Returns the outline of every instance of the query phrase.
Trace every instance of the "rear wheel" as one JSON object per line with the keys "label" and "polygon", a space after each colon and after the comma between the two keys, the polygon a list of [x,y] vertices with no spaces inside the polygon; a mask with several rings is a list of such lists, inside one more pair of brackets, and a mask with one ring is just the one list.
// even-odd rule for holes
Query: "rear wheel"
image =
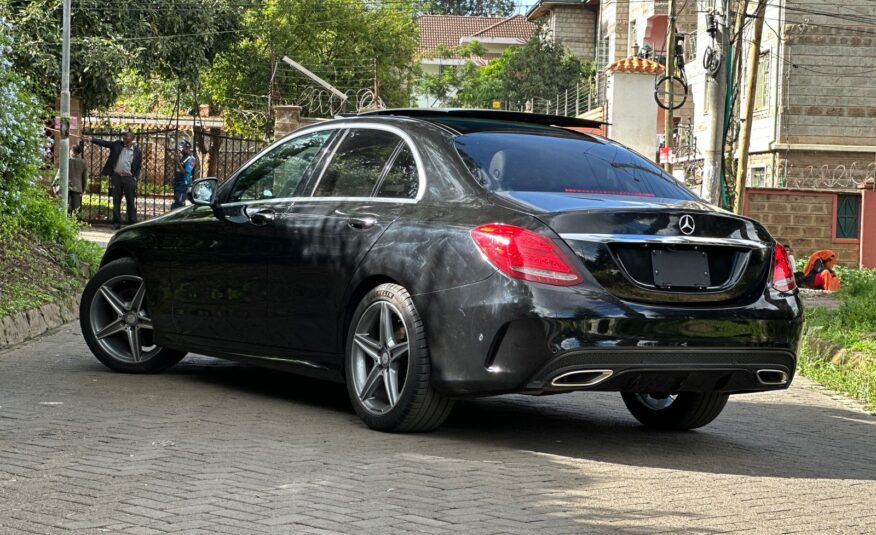
{"label": "rear wheel", "polygon": [[104,365],[116,371],[132,373],[154,373],[162,371],[179,362],[187,353],[159,347],[153,343],[153,325],[146,306],[146,287],[135,260],[124,258],[109,263],[99,270],[86,286],[80,304],[80,326],[86,342],[92,352]]}
{"label": "rear wheel", "polygon": [[706,425],[716,418],[722,411],[727,402],[729,396],[725,394],[712,392],[708,393],[686,392],[675,394],[643,393],[626,393],[622,393],[625,405],[634,417],[645,426],[662,429],[683,430],[698,428]]}
{"label": "rear wheel", "polygon": [[370,428],[382,431],[401,432],[427,431],[438,427],[450,413],[454,402],[441,395],[431,385],[431,362],[423,323],[408,292],[398,284],[382,284],[365,295],[355,311],[347,337],[345,371],[348,394],[356,412]]}

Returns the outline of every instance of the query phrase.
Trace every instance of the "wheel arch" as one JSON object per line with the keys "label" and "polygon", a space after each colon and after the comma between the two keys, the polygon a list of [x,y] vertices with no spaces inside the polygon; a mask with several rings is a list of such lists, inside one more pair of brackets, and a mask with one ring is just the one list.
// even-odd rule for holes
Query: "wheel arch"
{"label": "wheel arch", "polygon": [[340,346],[345,353],[346,349],[346,338],[354,312],[364,296],[373,289],[382,284],[389,283],[405,286],[396,279],[386,274],[373,274],[364,278],[351,288],[345,303],[339,331],[339,338]]}
{"label": "wheel arch", "polygon": [[119,245],[110,248],[106,251],[100,263],[100,268],[111,262],[124,258],[130,258],[136,262],[138,261],[136,255],[127,246]]}

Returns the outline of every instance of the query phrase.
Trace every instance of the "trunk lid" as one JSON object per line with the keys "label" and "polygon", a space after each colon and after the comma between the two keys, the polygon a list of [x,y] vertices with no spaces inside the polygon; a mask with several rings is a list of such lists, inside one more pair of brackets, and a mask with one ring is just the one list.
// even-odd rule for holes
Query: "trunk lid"
{"label": "trunk lid", "polygon": [[767,283],[774,241],[762,226],[751,220],[723,211],[698,201],[607,195],[524,192],[507,192],[500,195],[530,212],[555,231],[572,250],[601,285],[618,297],[629,300],[680,305],[727,304],[755,300],[762,294]]}

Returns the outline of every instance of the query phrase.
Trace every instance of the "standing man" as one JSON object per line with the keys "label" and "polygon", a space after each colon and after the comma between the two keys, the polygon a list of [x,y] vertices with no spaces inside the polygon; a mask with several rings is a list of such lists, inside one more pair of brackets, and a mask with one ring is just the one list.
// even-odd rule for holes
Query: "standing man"
{"label": "standing man", "polygon": [[84,140],[110,149],[110,154],[102,170],[102,175],[110,177],[110,184],[113,200],[113,229],[118,229],[120,225],[120,208],[122,194],[126,200],[126,206],[127,224],[135,224],[137,220],[135,201],[136,189],[136,182],[140,172],[142,163],[142,154],[139,148],[134,145],[134,135],[129,131],[122,133],[122,139],[111,142],[92,138],[88,136],[81,136]]}
{"label": "standing man", "polygon": [[179,157],[177,160],[177,169],[174,179],[174,201],[171,206],[171,210],[185,206],[186,199],[186,195],[191,184],[193,175],[197,165],[197,161],[195,157],[191,152],[191,143],[188,141],[183,141],[179,143],[180,151]]}
{"label": "standing man", "polygon": [[81,144],[77,144],[72,146],[72,155],[69,160],[69,177],[68,212],[72,214],[81,208],[82,194],[84,186],[87,184],[88,176],[88,169],[86,161],[82,158],[83,148]]}

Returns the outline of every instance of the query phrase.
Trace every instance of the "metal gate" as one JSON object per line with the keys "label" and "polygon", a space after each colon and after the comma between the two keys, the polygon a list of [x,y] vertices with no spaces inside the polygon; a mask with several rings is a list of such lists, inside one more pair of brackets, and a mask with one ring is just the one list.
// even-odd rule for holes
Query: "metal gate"
{"label": "metal gate", "polygon": [[[129,126],[142,153],[142,167],[137,181],[135,202],[139,221],[154,218],[169,211],[173,200],[173,183],[179,151],[178,144],[184,140],[192,142],[193,151],[199,162],[195,177],[217,176],[222,182],[265,146],[266,142],[262,140],[225,136],[218,128],[187,130],[176,128],[150,129],[137,129],[135,124]],[[80,217],[84,220],[94,223],[112,222],[112,196],[109,177],[100,175],[110,150],[91,143],[83,143],[83,157],[87,163],[89,174],[89,181],[84,187]],[[129,128],[124,126],[84,128],[82,133],[95,138],[110,141],[120,140],[123,132]],[[122,199],[122,212],[126,209],[126,202]],[[122,214],[122,222],[127,219]]]}

